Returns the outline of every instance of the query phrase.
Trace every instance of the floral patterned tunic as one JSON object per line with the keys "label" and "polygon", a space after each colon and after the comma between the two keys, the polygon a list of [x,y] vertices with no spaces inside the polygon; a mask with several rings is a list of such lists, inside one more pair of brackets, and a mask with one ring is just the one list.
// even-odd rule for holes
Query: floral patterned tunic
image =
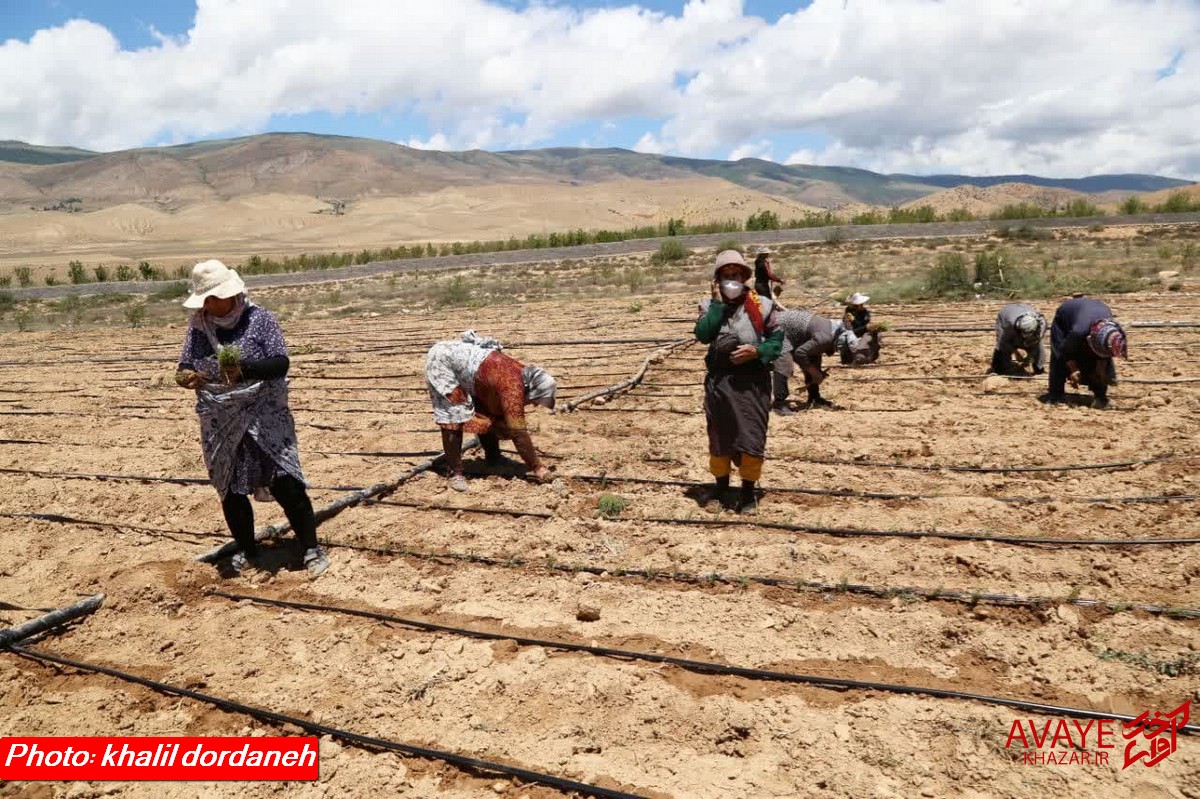
{"label": "floral patterned tunic", "polygon": [[[211,483],[223,498],[227,493],[254,494],[256,489],[267,487],[277,477],[288,474],[305,483],[300,466],[294,420],[288,406],[287,379],[281,378],[241,383],[233,387],[221,385],[216,355],[207,336],[193,325],[188,332],[177,368],[194,370],[214,382],[198,390],[196,410],[200,419],[202,445]],[[221,346],[239,346],[241,362],[248,362],[288,355],[283,333],[274,315],[262,307],[250,305],[234,328],[214,330]]]}

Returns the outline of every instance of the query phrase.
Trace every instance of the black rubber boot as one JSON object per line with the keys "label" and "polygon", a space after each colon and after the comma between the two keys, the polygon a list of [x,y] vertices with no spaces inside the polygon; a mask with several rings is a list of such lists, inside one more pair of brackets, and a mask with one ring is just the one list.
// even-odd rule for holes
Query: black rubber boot
{"label": "black rubber boot", "polygon": [[715,500],[723,507],[729,507],[729,499],[730,477],[727,475],[723,477],[715,477],[713,486],[710,487],[703,499],[703,506],[707,507],[711,502]]}
{"label": "black rubber boot", "polygon": [[753,515],[758,512],[756,496],[755,481],[743,480],[742,482],[740,494],[736,507],[736,512],[740,514],[749,515]]}
{"label": "black rubber boot", "polygon": [[809,408],[830,408],[834,407],[834,403],[821,397],[819,389],[819,385],[811,385],[807,387],[808,399],[807,403]]}

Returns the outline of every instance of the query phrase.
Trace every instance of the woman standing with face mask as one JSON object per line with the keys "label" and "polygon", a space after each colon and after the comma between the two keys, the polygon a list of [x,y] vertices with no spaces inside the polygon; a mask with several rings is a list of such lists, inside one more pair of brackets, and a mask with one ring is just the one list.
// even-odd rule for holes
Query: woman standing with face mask
{"label": "woman standing with face mask", "polygon": [[737,464],[742,480],[741,493],[735,507],[739,513],[756,511],[755,485],[760,478],[764,459],[772,388],[770,364],[781,355],[784,332],[777,328],[774,303],[745,286],[754,274],[737,250],[726,250],[717,255],[710,297],[700,303],[700,316],[693,331],[698,341],[710,345],[706,356],[705,409],[709,443],[710,469],[715,479],[711,497],[727,503],[732,465]]}
{"label": "woman standing with face mask", "polygon": [[[182,304],[193,311],[175,379],[181,387],[195,390],[204,457],[211,483],[221,497],[223,514],[240,551],[230,561],[235,572],[258,560],[258,548],[254,536],[254,517],[249,495],[263,501],[274,498],[282,507],[303,549],[303,565],[313,577],[323,572],[330,563],[317,541],[315,516],[298,458],[298,443],[288,401],[286,375],[290,364],[281,328],[272,313],[250,302],[242,279],[218,260],[197,263],[191,274],[191,296]],[[217,356],[225,349],[224,364]]]}

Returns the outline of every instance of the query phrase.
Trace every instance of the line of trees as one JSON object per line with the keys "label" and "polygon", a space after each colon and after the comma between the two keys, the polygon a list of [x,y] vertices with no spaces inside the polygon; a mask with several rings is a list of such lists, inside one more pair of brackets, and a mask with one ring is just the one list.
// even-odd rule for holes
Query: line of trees
{"label": "line of trees", "polygon": [[[253,255],[237,267],[245,275],[321,270],[382,261],[576,246],[641,239],[719,233],[733,233],[834,226],[948,222],[1058,218],[1084,218],[1104,215],[1099,207],[1085,198],[1077,198],[1060,207],[1045,208],[1027,203],[1009,204],[983,218],[961,208],[940,215],[930,205],[865,211],[846,218],[827,211],[809,211],[798,217],[781,219],[775,211],[763,210],[752,214],[743,222],[737,219],[695,224],[672,218],[663,224],[615,230],[586,230],[582,228],[499,240],[443,243],[426,242],[350,252],[308,253],[278,259]],[[91,275],[80,261],[70,262],[67,276],[73,284],[107,281],[188,279],[189,269],[182,265],[169,273],[143,260],[135,270],[130,264],[117,265],[112,272],[104,264],[93,268]],[[1152,206],[1136,195],[1128,197],[1119,207],[1121,214],[1200,212],[1200,199],[1193,199],[1185,191],[1172,192],[1165,201]],[[16,271],[21,286],[29,285],[29,267],[21,267]],[[54,285],[58,278],[48,274],[46,285]]]}

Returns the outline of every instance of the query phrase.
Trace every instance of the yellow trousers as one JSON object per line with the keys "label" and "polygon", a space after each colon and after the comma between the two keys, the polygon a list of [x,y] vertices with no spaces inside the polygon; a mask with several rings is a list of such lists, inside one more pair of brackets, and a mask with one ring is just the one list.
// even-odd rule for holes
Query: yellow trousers
{"label": "yellow trousers", "polygon": [[[761,476],[764,459],[750,456],[743,454],[740,459],[739,472],[743,480],[757,482]],[[714,477],[720,478],[729,476],[732,468],[731,458],[727,456],[710,456],[710,470]]]}

